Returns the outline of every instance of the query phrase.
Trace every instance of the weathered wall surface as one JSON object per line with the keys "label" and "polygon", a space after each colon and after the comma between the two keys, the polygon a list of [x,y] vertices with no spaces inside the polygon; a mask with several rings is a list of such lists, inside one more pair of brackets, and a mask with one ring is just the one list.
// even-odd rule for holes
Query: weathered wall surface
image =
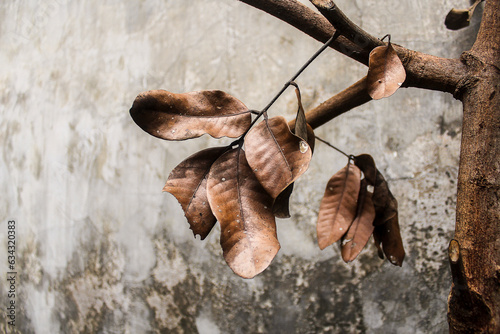
{"label": "weathered wall surface", "polygon": [[[268,270],[250,281],[234,276],[222,258],[217,227],[205,241],[195,240],[174,197],[160,191],[171,169],[193,152],[215,144],[215,140],[204,137],[188,142],[165,142],[147,135],[133,123],[127,111],[138,92],[161,88],[176,92],[210,89],[225,90],[255,110],[263,107],[320,44],[276,19],[234,0],[158,1],[90,1],[49,0],[44,2],[4,1],[0,4],[0,191],[0,244],[7,249],[7,220],[16,220],[17,272],[16,327],[8,329],[13,333],[442,333],[446,331],[446,299],[451,281],[445,252],[453,231],[461,117],[461,106],[448,95],[411,89],[399,90],[393,97],[367,104],[318,129],[317,134],[351,154],[372,153],[399,202],[401,229],[408,257],[401,269],[379,259],[371,243],[353,264],[342,263],[338,246],[319,251],[315,235],[316,216],[327,179],[347,162],[344,157],[318,142],[311,168],[296,184],[291,219],[278,221],[278,235],[282,248]],[[445,31],[443,19],[450,8],[469,5],[464,1],[343,1],[337,2],[353,20],[378,37],[391,32],[393,42],[442,57],[456,57],[472,43],[477,26],[477,18],[468,30],[455,32]],[[306,109],[316,105],[361,78],[367,69],[329,49],[298,78]],[[297,107],[291,88],[270,111],[271,115],[282,114],[291,119]],[[7,330],[5,322],[8,284],[3,275],[0,284],[0,333]],[[0,251],[0,273],[8,272],[6,251]]]}

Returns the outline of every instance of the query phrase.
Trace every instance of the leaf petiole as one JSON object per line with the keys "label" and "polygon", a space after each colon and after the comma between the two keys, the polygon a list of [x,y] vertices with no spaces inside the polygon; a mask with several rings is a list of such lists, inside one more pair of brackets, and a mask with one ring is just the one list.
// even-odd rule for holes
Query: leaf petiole
{"label": "leaf petiole", "polygon": [[354,160],[354,156],[346,153],[341,150],[328,142],[324,140],[319,137],[316,136],[316,139],[322,142],[328,146],[334,149],[340,153],[344,155],[350,160]]}
{"label": "leaf petiole", "polygon": [[385,36],[381,38],[381,42],[382,41],[386,38],[388,38],[388,42],[390,45],[391,41],[391,36],[390,34],[386,34]]}

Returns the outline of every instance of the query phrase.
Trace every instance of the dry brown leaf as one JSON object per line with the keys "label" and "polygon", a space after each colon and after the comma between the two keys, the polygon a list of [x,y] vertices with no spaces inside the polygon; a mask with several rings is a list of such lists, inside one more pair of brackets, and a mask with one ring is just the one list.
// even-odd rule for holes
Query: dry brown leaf
{"label": "dry brown leaf", "polygon": [[299,137],[308,142],[308,125],[306,120],[305,113],[302,103],[301,98],[301,94],[299,89],[297,85],[295,90],[298,102],[298,109],[297,113],[296,118],[294,133]]}
{"label": "dry brown leaf", "polygon": [[319,247],[322,249],[339,240],[347,231],[355,218],[360,185],[361,170],[353,164],[348,163],[348,165],[332,176],[328,183],[322,200],[320,206],[317,225],[317,234]]}
{"label": "dry brown leaf", "polygon": [[388,259],[393,265],[402,266],[403,261],[405,257],[405,252],[402,241],[402,237],[401,237],[398,219],[398,215],[397,214],[384,224],[379,226],[376,226],[373,232],[375,243],[379,251],[379,256],[383,258],[380,253],[380,242],[382,245],[383,252]]}
{"label": "dry brown leaf", "polygon": [[207,182],[208,198],[214,214],[221,226],[221,244],[225,260],[234,273],[244,278],[252,278],[267,268],[277,253],[280,247],[277,237],[275,220],[272,210],[272,199],[259,182],[247,162],[244,151],[238,147],[225,153],[212,165]]}
{"label": "dry brown leaf", "polygon": [[365,177],[361,182],[360,191],[358,201],[357,212],[356,217],[346,233],[342,239],[341,254],[344,261],[347,262],[353,261],[360,253],[368,241],[374,229],[373,222],[375,215],[375,209],[372,200],[372,191],[371,193],[368,188],[369,184]]}
{"label": "dry brown leaf", "polygon": [[466,27],[470,25],[470,21],[476,6],[484,0],[476,0],[472,6],[467,9],[456,9],[454,8],[450,10],[445,19],[445,25],[448,29],[453,30],[458,30]]}
{"label": "dry brown leaf", "polygon": [[245,149],[248,162],[259,181],[270,195],[274,199],[294,181],[307,170],[312,156],[312,151],[306,142],[291,132],[284,117],[278,116],[263,121],[249,131],[245,138]]}
{"label": "dry brown leaf", "polygon": [[[294,183],[292,183],[279,194],[275,200],[273,206],[273,212],[277,218],[290,218],[289,200],[291,195],[293,191]],[[315,136],[314,132],[312,128],[309,124],[305,124],[307,125],[307,130],[308,136],[307,134],[308,143],[311,149],[311,152],[314,153],[315,141]]]}
{"label": "dry brown leaf", "polygon": [[215,160],[228,149],[225,147],[217,147],[203,150],[192,155],[175,167],[170,174],[163,190],[170,193],[176,197],[182,208],[189,223],[194,235],[200,235],[202,240],[207,236],[215,224],[216,219],[211,210],[208,202],[206,186],[208,173]]}
{"label": "dry brown leaf", "polygon": [[364,175],[369,185],[374,186],[375,186],[376,182],[376,178],[377,172],[376,166],[374,160],[372,156],[368,154],[361,154],[363,155],[359,155],[354,158],[354,163],[360,168]]}
{"label": "dry brown leaf", "polygon": [[177,94],[162,90],[153,90],[141,94],[137,96],[130,111],[131,116],[138,126],[150,134],[156,137],[169,140],[182,140],[199,137],[204,134],[208,134],[216,138],[225,137],[239,137],[248,129],[251,123],[251,113],[243,103],[225,92],[216,90],[208,91],[201,91]]}
{"label": "dry brown leaf", "polygon": [[456,9],[454,8],[450,10],[445,19],[445,25],[447,29],[454,30],[458,30],[466,27],[470,25],[471,12],[468,11],[470,10],[464,9]]}
{"label": "dry brown leaf", "polygon": [[373,224],[375,228],[373,232],[374,241],[377,248],[379,257],[383,259],[385,255],[391,263],[398,266],[402,266],[405,254],[399,227],[398,210],[398,205],[397,201],[390,191],[387,182],[381,173],[377,169],[377,175],[373,198],[376,214]]}
{"label": "dry brown leaf", "polygon": [[383,224],[390,219],[396,215],[398,210],[398,204],[396,199],[390,191],[387,183],[385,179],[381,173],[377,169],[375,188],[374,186],[373,201],[376,212],[376,217],[373,225],[379,225]]}
{"label": "dry brown leaf", "polygon": [[311,149],[311,153],[314,154],[316,136],[315,135],[313,128],[308,124],[307,125],[307,142],[309,145]]}
{"label": "dry brown leaf", "polygon": [[289,204],[290,197],[293,191],[294,185],[294,183],[291,183],[288,187],[283,190],[274,201],[273,206],[273,212],[276,218],[289,218],[291,217],[290,213]]}
{"label": "dry brown leaf", "polygon": [[383,226],[374,226],[373,236],[374,238],[374,243],[377,248],[378,255],[380,259],[384,259],[384,254],[381,243],[381,237]]}
{"label": "dry brown leaf", "polygon": [[386,45],[377,47],[372,50],[369,57],[369,68],[367,76],[367,90],[369,95],[375,100],[390,96],[402,85],[406,77],[406,73],[403,65],[396,52],[390,42]]}

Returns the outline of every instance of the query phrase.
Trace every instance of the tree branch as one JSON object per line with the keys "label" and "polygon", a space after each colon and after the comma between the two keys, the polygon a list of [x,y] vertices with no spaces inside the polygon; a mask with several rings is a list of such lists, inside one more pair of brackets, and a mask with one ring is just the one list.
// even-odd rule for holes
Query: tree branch
{"label": "tree branch", "polygon": [[378,46],[384,45],[384,43],[371,35],[352,22],[336,5],[332,0],[312,0],[311,1],[325,18],[343,35],[360,47],[363,51],[363,54],[369,55],[370,51],[374,48]]}
{"label": "tree branch", "polygon": [[[412,51],[400,46],[394,45],[395,49],[402,60],[408,77],[403,87],[416,87],[443,91],[458,95],[457,88],[460,87],[460,81],[465,75],[466,70],[464,65],[457,59],[449,59],[436,57],[418,52]],[[376,47],[385,44],[362,29],[349,19],[332,0],[310,0],[325,18],[343,35],[356,44],[363,50],[362,54],[368,57],[370,52]]]}
{"label": "tree branch", "polygon": [[452,93],[457,99],[460,94],[459,90],[467,75],[467,67],[458,59],[442,58],[407,49],[398,45],[393,45],[405,68],[407,77],[402,87],[413,87]]}
{"label": "tree branch", "polygon": [[[334,33],[336,29],[326,19],[298,1],[294,0],[238,0],[263,11],[291,25],[324,44]],[[332,43],[331,47],[355,60],[364,64],[368,64],[368,55],[360,53],[362,50],[356,44],[342,36]]]}
{"label": "tree branch", "polygon": [[[441,58],[410,50],[393,44],[405,67],[407,74],[407,79],[403,85],[405,87],[415,87],[447,92],[458,96],[457,90],[461,85],[466,75],[466,67],[457,59],[451,59]],[[278,18],[288,23],[312,37],[324,43],[332,34],[335,30],[327,19],[319,15],[309,8],[294,0],[239,0]],[[332,47],[343,54],[368,66],[369,50],[364,50],[348,39],[341,36],[336,43],[332,43]],[[343,29],[356,29],[351,27]]]}

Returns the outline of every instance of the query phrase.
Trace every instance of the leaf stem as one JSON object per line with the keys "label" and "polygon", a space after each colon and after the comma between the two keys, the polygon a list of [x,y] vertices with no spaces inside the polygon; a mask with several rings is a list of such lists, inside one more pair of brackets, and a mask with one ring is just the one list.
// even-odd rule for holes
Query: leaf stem
{"label": "leaf stem", "polygon": [[336,39],[340,36],[340,32],[336,31],[327,42],[325,42],[321,48],[317,50],[315,54],[294,74],[290,80],[286,82],[282,88],[273,98],[264,109],[257,113],[253,109],[251,114],[257,114],[256,118],[254,119],[245,133],[243,133],[239,139],[231,144],[232,145],[237,144],[241,146],[246,135],[257,121],[263,115],[267,118],[267,111],[276,101],[290,85],[297,85],[294,81],[323,51]]}
{"label": "leaf stem", "polygon": [[324,140],[319,137],[316,136],[316,139],[322,142],[328,146],[334,149],[340,153],[346,156],[349,160],[353,159],[353,156],[346,153],[341,150],[328,142]]}
{"label": "leaf stem", "polygon": [[335,31],[335,32],[329,40],[318,50],[316,52],[294,75],[282,88],[269,103],[261,112],[262,113],[266,112],[275,102],[292,83],[325,49],[341,34],[337,31]]}
{"label": "leaf stem", "polygon": [[471,17],[477,5],[483,1],[485,0],[476,0],[474,4],[470,7],[469,6],[468,10],[471,14],[470,15]]}

